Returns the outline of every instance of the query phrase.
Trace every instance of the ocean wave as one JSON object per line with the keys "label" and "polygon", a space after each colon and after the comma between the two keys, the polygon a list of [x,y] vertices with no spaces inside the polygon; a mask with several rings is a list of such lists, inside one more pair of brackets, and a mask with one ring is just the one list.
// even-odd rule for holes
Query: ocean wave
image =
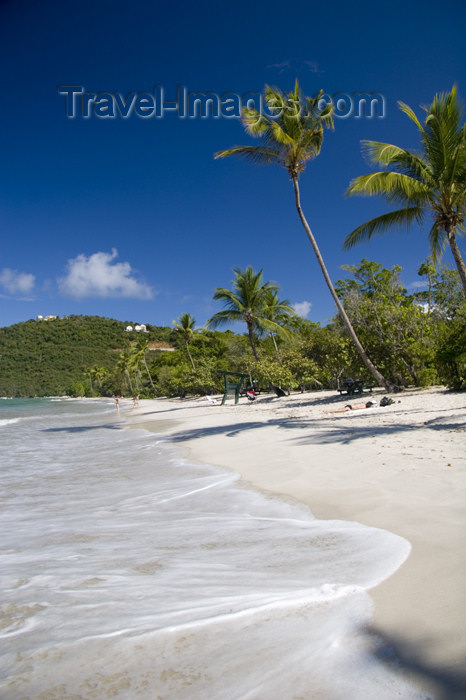
{"label": "ocean wave", "polygon": [[6,419],[0,419],[0,427],[7,426],[5,425],[16,423],[20,421],[20,418],[10,418]]}

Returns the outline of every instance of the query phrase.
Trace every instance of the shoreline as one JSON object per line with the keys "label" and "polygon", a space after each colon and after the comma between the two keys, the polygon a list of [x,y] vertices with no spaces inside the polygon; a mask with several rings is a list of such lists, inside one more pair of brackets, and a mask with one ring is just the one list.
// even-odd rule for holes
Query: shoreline
{"label": "shoreline", "polygon": [[[375,605],[371,631],[380,639],[385,653],[394,652],[406,672],[435,697],[458,697],[466,691],[466,565],[463,558],[466,541],[466,461],[464,450],[466,431],[466,395],[437,387],[394,394],[395,405],[351,413],[327,414],[323,411],[345,405],[349,399],[328,391],[297,394],[282,398],[265,395],[250,403],[244,397],[236,407],[230,398],[224,406],[210,403],[206,398],[189,400],[169,399],[142,400],[138,408],[123,411],[122,417],[131,427],[154,431],[181,448],[190,460],[222,467],[239,474],[246,485],[275,496],[305,504],[315,518],[347,520],[384,529],[404,537],[413,547],[410,556],[392,576],[368,592]],[[384,391],[375,390],[374,397],[379,401]]]}

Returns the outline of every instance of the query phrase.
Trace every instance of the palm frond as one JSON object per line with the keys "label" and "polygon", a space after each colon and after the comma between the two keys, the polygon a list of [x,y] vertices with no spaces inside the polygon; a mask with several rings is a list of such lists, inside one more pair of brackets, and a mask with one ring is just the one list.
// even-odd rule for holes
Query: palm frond
{"label": "palm frond", "polygon": [[422,154],[415,153],[399,147],[395,145],[386,143],[365,140],[361,142],[363,154],[368,161],[372,163],[376,163],[391,167],[400,173],[421,181],[430,186],[435,184],[431,169]]}
{"label": "palm frond", "polygon": [[213,299],[222,301],[227,304],[231,304],[237,307],[241,306],[241,301],[236,293],[231,290],[227,288],[217,288],[214,292]]}
{"label": "palm frond", "polygon": [[291,337],[291,333],[286,329],[278,323],[269,319],[259,316],[256,319],[256,324],[257,328],[261,331],[266,331],[270,333],[275,333],[285,339]]}
{"label": "palm frond", "polygon": [[361,144],[364,157],[371,163],[376,164],[389,165],[397,157],[404,153],[404,149],[402,149],[397,146],[392,144],[367,140],[363,140]]}
{"label": "palm frond", "polygon": [[280,151],[271,147],[261,146],[237,146],[230,149],[219,151],[214,154],[214,158],[217,159],[232,156],[237,156],[242,157],[258,165],[265,165],[279,161],[280,161]]}
{"label": "palm frond", "polygon": [[308,131],[304,133],[302,138],[300,142],[300,149],[307,154],[312,154],[311,158],[312,157],[316,157],[320,152],[322,146],[323,140],[323,130],[316,131]]}
{"label": "palm frond", "polygon": [[438,222],[434,222],[434,223],[430,230],[429,235],[429,242],[432,260],[435,265],[441,260],[445,246],[447,241],[447,237],[444,229],[439,226]]}
{"label": "palm frond", "polygon": [[383,214],[374,218],[358,227],[347,236],[343,244],[343,249],[347,250],[364,241],[370,240],[373,236],[383,234],[386,230],[395,226],[408,226],[415,221],[420,224],[424,211],[422,207],[417,206],[413,206]]}
{"label": "palm frond", "polygon": [[422,133],[424,133],[424,129],[416,115],[414,111],[408,105],[401,101],[398,101],[398,105],[401,111],[407,115],[414,123],[420,131]]}
{"label": "palm frond", "polygon": [[431,190],[423,183],[409,176],[399,173],[387,171],[383,171],[358,177],[352,180],[345,196],[355,195],[368,196],[378,195],[383,196],[388,202],[414,202],[419,203],[427,200]]}
{"label": "palm frond", "polygon": [[234,322],[239,322],[243,321],[244,317],[243,313],[237,310],[233,309],[224,309],[214,314],[207,322],[206,326],[210,329],[215,329],[221,326]]}

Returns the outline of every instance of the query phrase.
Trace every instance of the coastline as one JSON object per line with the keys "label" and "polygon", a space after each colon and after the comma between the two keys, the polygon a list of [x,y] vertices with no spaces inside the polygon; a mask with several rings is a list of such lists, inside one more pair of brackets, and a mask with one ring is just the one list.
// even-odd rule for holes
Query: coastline
{"label": "coastline", "polygon": [[[435,697],[459,697],[465,691],[466,639],[466,566],[463,555],[466,542],[466,459],[464,453],[466,429],[466,395],[438,387],[426,390],[407,391],[394,397],[395,405],[346,414],[327,414],[323,411],[344,405],[348,400],[331,392],[316,392],[277,398],[266,394],[249,403],[244,397],[236,407],[230,398],[224,407],[204,399],[183,400],[169,399],[143,400],[138,408],[124,411],[122,417],[132,427],[154,431],[180,447],[190,460],[219,466],[237,472],[250,487],[307,505],[315,518],[349,520],[390,531],[403,537],[413,546],[409,558],[391,577],[369,592],[375,604],[371,629],[381,641],[381,654],[394,653],[410,676]],[[384,394],[375,390],[376,401]]]}

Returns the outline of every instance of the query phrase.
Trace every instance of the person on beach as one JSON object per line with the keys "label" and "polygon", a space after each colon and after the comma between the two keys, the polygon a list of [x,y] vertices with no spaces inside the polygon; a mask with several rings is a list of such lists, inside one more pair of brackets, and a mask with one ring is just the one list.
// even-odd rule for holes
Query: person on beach
{"label": "person on beach", "polygon": [[115,398],[117,414],[119,414],[120,398],[121,397],[117,396]]}
{"label": "person on beach", "polygon": [[325,411],[325,413],[343,413],[352,411],[356,410],[360,410],[368,408],[372,408],[377,406],[376,402],[370,400],[366,403],[352,404],[348,404],[341,408]]}
{"label": "person on beach", "polygon": [[139,395],[136,395],[133,400],[133,408],[137,408],[139,405]]}

